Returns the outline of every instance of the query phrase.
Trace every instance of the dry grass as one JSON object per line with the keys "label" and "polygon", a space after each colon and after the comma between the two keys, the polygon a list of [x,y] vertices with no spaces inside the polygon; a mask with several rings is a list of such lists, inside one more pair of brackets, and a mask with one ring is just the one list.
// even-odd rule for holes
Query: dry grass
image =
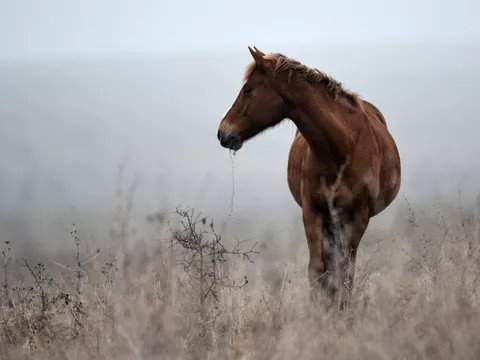
{"label": "dry grass", "polygon": [[[313,359],[323,358],[346,359],[480,359],[480,309],[479,294],[480,258],[478,213],[461,208],[449,214],[434,210],[419,217],[408,205],[400,215],[398,223],[406,223],[394,234],[370,234],[361,245],[354,288],[348,310],[341,313],[333,311],[326,313],[320,305],[311,303],[307,287],[305,259],[277,262],[268,266],[262,262],[262,252],[251,263],[234,252],[232,257],[217,264],[214,270],[220,272],[222,281],[212,292],[203,297],[198,266],[185,266],[185,248],[176,246],[163,215],[153,215],[148,219],[157,231],[151,246],[137,246],[134,250],[117,252],[115,257],[97,253],[85,254],[76,230],[72,230],[73,246],[72,263],[68,265],[47,260],[36,264],[14,258],[11,244],[4,244],[3,288],[0,318],[0,358],[76,359],[89,358],[110,359],[155,358],[210,359]],[[126,241],[128,230],[121,226],[122,242]],[[274,277],[265,275],[261,268],[268,268]],[[244,285],[244,276],[248,276],[249,283]],[[222,286],[226,283],[243,286]]]}

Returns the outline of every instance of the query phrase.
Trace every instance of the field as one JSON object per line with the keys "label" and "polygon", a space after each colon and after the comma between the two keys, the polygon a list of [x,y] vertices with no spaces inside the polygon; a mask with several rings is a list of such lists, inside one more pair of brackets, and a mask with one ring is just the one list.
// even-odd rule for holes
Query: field
{"label": "field", "polygon": [[[2,1],[0,16],[0,360],[164,359],[301,360],[480,359],[480,105],[480,1],[300,1],[282,3],[278,1],[95,1]],[[371,220],[358,248],[353,281],[331,277],[345,286],[346,302],[340,306],[311,290],[308,276],[309,250],[305,233],[302,210],[292,196],[296,176],[305,178],[300,187],[307,223],[309,210],[330,211],[329,218],[315,218],[307,228],[311,241],[320,222],[325,236],[341,231],[335,242],[316,242],[348,260],[353,253],[341,244],[352,231],[344,219],[356,219],[358,228],[367,220],[357,205],[368,201],[369,207],[382,206],[398,179],[394,158],[382,140],[385,136],[369,105],[357,99],[364,99],[379,109],[400,153],[401,181],[398,195],[387,208]],[[339,258],[323,252],[323,264],[313,259],[310,269],[324,285],[331,269],[339,268]],[[298,131],[308,140],[309,151],[289,156]],[[328,197],[324,195],[336,171],[337,178]]]}
{"label": "field", "polygon": [[17,258],[15,241],[2,243],[2,273],[0,355],[2,359],[32,358],[39,359],[127,359],[136,358],[229,359],[313,359],[324,358],[347,359],[479,359],[480,306],[479,295],[480,272],[479,219],[478,208],[465,206],[460,203],[416,206],[404,199],[399,208],[395,227],[387,231],[369,231],[361,244],[357,261],[355,282],[347,311],[326,310],[320,301],[311,301],[306,276],[305,242],[302,234],[273,254],[263,239],[244,241],[221,238],[211,220],[188,208],[180,208],[174,213],[155,213],[144,220],[151,233],[150,241],[140,241],[131,230],[127,218],[118,215],[112,225],[111,236],[117,246],[98,250],[82,238],[81,226],[71,225],[72,253],[60,258]]}

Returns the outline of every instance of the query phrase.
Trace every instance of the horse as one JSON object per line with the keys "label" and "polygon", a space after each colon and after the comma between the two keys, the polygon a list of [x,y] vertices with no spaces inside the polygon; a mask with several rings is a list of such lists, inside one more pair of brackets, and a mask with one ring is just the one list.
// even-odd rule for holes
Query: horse
{"label": "horse", "polygon": [[243,85],[236,99],[221,121],[216,135],[222,146],[237,152],[247,140],[287,118],[294,122],[297,129],[289,154],[288,165],[288,185],[295,201],[301,207],[303,222],[309,250],[308,277],[312,299],[326,299],[329,305],[345,306],[353,288],[354,268],[357,249],[371,218],[385,209],[394,199],[399,191],[401,175],[399,152],[382,113],[371,103],[352,92],[345,89],[342,84],[322,71],[309,67],[280,53],[265,53],[256,48],[248,47],[253,59],[245,71]]}

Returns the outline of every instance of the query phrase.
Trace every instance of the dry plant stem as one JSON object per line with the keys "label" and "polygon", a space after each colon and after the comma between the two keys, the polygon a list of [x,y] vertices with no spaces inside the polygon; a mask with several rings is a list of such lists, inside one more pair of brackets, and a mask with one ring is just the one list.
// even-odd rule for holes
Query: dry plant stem
{"label": "dry plant stem", "polygon": [[4,305],[13,306],[10,295],[10,281],[9,266],[11,262],[12,259],[11,254],[11,248],[10,243],[11,242],[7,241],[5,243],[6,247],[2,251],[3,261],[4,259],[3,268],[4,275],[3,280],[3,285]]}
{"label": "dry plant stem", "polygon": [[50,287],[54,280],[50,278],[48,279],[44,277],[45,266],[41,263],[39,263],[33,268],[29,263],[25,257],[24,259],[24,265],[27,269],[32,278],[33,278],[35,287],[39,290],[40,294],[41,308],[41,313],[42,319],[45,319],[46,312],[50,303],[48,292]]}
{"label": "dry plant stem", "polygon": [[175,213],[179,219],[177,228],[170,227],[172,234],[173,246],[177,245],[180,246],[181,252],[180,262],[192,279],[197,279],[198,292],[200,309],[203,309],[205,300],[210,296],[218,300],[218,292],[220,288],[240,289],[246,285],[247,281],[246,277],[240,282],[235,281],[222,271],[222,267],[227,261],[229,257],[239,257],[253,263],[252,256],[259,253],[255,250],[256,243],[249,248],[243,250],[242,245],[246,242],[238,240],[232,248],[228,249],[222,242],[222,237],[215,230],[213,221],[190,209],[177,208]]}

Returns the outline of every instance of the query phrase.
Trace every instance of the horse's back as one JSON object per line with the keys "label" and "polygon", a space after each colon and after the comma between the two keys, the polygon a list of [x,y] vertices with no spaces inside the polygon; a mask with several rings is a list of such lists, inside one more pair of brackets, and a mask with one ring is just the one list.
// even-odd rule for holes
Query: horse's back
{"label": "horse's back", "polygon": [[364,109],[368,116],[376,119],[386,127],[387,127],[386,121],[383,115],[377,107],[368,101],[364,100],[362,100]]}

